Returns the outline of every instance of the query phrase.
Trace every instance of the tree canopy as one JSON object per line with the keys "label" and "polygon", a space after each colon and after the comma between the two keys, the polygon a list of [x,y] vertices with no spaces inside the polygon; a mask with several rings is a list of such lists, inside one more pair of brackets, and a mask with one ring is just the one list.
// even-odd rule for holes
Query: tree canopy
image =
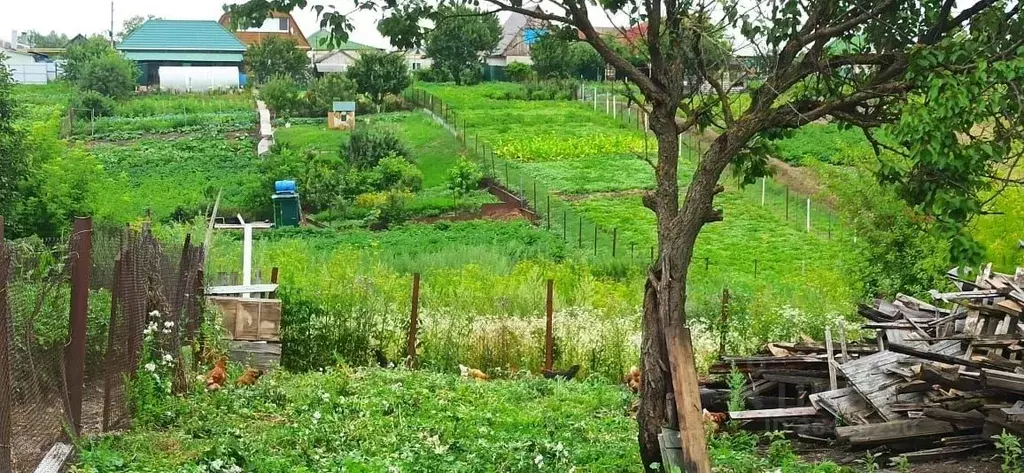
{"label": "tree canopy", "polygon": [[24,142],[24,132],[15,126],[16,103],[12,94],[14,85],[12,76],[9,69],[3,62],[6,57],[0,51],[0,168],[5,169],[0,175],[0,215],[10,215],[10,211],[14,203],[18,201],[18,184],[25,176],[28,171],[28,162]]}
{"label": "tree canopy", "polygon": [[126,19],[123,21],[121,30],[115,36],[118,42],[122,41],[130,35],[144,23],[147,21],[160,18],[153,15],[148,15],[144,17],[139,15],[135,15]]}
{"label": "tree canopy", "polygon": [[[432,67],[445,72],[452,80],[458,84],[479,75],[484,56],[494,50],[500,40],[501,30],[496,16],[460,5],[442,7],[439,11],[440,18],[435,28],[426,35],[425,44],[425,55],[433,60]],[[387,35],[389,28],[393,27],[394,22],[381,22],[381,32]]]}
{"label": "tree canopy", "polygon": [[411,84],[411,79],[406,62],[401,54],[375,51],[369,51],[363,53],[347,71],[347,77],[354,81],[358,92],[367,95],[380,112],[386,95],[396,95],[400,93]]}
{"label": "tree canopy", "polygon": [[590,44],[578,40],[570,40],[558,34],[544,34],[531,46],[531,56],[535,70],[541,78],[578,78],[582,76],[591,79],[599,79],[605,62]]}
{"label": "tree canopy", "polygon": [[69,40],[66,34],[61,33],[51,30],[49,33],[45,34],[35,30],[29,30],[20,34],[18,40],[20,42],[36,48],[62,48],[66,46]]}
{"label": "tree canopy", "polygon": [[304,81],[309,71],[309,61],[304,52],[296,47],[295,42],[290,39],[273,36],[267,36],[258,43],[248,47],[244,55],[245,69],[256,84],[263,84],[276,76],[287,76],[298,82]]}

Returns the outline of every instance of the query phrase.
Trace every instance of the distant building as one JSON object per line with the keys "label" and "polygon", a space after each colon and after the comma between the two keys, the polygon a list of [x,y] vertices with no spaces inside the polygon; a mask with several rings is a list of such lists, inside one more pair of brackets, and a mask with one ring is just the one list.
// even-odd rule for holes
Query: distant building
{"label": "distant building", "polygon": [[296,48],[305,51],[311,50],[311,46],[302,32],[298,24],[290,13],[274,12],[259,26],[238,30],[232,30],[231,17],[227,12],[220,17],[219,23],[224,27],[232,31],[237,38],[248,47],[260,43],[264,38],[273,37],[290,40],[296,44]]}
{"label": "distant building", "polygon": [[[146,21],[116,47],[125,57],[138,63],[141,71],[139,83],[145,86],[161,86],[168,89],[201,91],[211,88],[237,87],[245,81],[242,76],[243,54],[247,47],[229,31],[216,21],[174,20],[154,20]],[[174,83],[162,83],[163,77]]]}
{"label": "distant building", "polygon": [[370,51],[383,51],[383,49],[365,45],[351,41],[346,41],[336,45],[329,44],[329,33],[325,30],[319,30],[307,38],[312,49],[307,53],[314,68],[315,72],[322,74],[329,73],[345,72],[363,53]]}
{"label": "distant building", "polygon": [[484,75],[487,80],[504,80],[504,69],[509,63],[519,62],[527,64],[533,64],[530,55],[531,47],[547,30],[546,24],[539,20],[531,18],[519,13],[514,12],[501,24],[501,37],[494,51],[486,58]]}
{"label": "distant building", "polygon": [[407,63],[410,72],[414,73],[419,70],[424,69],[429,69],[432,65],[432,59],[426,56],[424,52],[420,49],[413,49],[402,53]]}
{"label": "distant building", "polygon": [[57,65],[51,61],[46,61],[40,56],[31,54],[24,50],[17,51],[5,48],[0,48],[0,53],[4,56],[3,63],[11,72],[14,83],[29,84],[45,84],[52,80],[56,79],[58,70]]}

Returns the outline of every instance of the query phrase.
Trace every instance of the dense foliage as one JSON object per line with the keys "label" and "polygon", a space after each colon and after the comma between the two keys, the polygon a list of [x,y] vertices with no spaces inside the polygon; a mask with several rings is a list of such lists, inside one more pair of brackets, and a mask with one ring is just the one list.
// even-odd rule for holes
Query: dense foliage
{"label": "dense foliage", "polygon": [[109,40],[99,36],[92,36],[85,41],[77,42],[68,46],[64,55],[66,60],[63,70],[63,74],[64,78],[73,83],[77,83],[84,73],[87,67],[92,61],[114,52],[110,45]]}
{"label": "dense foliage", "polygon": [[409,158],[409,151],[395,132],[386,128],[372,128],[360,127],[357,131],[353,132],[342,152],[350,164],[357,169],[369,169],[375,167],[386,157],[393,156],[405,158]]}
{"label": "dense foliage", "polygon": [[285,75],[274,77],[263,84],[259,92],[261,100],[264,100],[270,110],[280,117],[287,117],[297,113],[301,113],[304,107],[304,103],[299,95],[300,93],[299,84],[290,76]]}
{"label": "dense foliage", "polygon": [[372,51],[367,51],[360,54],[359,58],[348,68],[346,74],[355,84],[358,92],[367,95],[375,106],[378,112],[382,111],[387,96],[399,94],[411,84],[411,79],[405,59],[401,54]]}
{"label": "dense foliage", "polygon": [[96,92],[110,98],[125,99],[134,92],[139,69],[135,63],[125,58],[112,49],[110,49],[100,56],[90,60],[84,65],[76,76],[75,84],[83,90]]}
{"label": "dense foliage", "polygon": [[356,101],[357,87],[355,82],[343,74],[326,74],[321,77],[313,79],[308,84],[305,99],[311,116],[323,115],[332,109],[333,101]]}
{"label": "dense foliage", "polygon": [[15,125],[15,115],[18,104],[13,94],[14,83],[10,71],[3,62],[5,56],[0,51],[0,169],[4,169],[0,176],[0,215],[10,215],[10,210],[13,204],[19,200],[17,186],[29,170],[29,163],[27,153],[24,144],[24,132]]}
{"label": "dense foliage", "polygon": [[308,77],[309,61],[304,52],[298,48],[293,40],[274,35],[268,35],[257,43],[248,47],[244,55],[245,70],[255,84],[262,85],[274,78],[284,76],[288,77],[297,82],[302,82]]}
{"label": "dense foliage", "polygon": [[505,69],[505,75],[508,80],[515,82],[524,82],[532,78],[534,74],[533,68],[527,64],[519,62],[514,62],[507,65]]}
{"label": "dense foliage", "polygon": [[589,79],[597,79],[601,78],[605,62],[589,43],[577,41],[570,41],[557,34],[547,34],[541,36],[531,48],[531,57],[533,61],[533,68],[541,78],[576,78],[585,77]]}
{"label": "dense foliage", "polygon": [[[439,22],[426,37],[425,46],[426,55],[433,60],[432,68],[442,71],[446,74],[448,80],[452,80],[457,84],[478,82],[483,57],[493,51],[500,40],[501,32],[497,17],[492,14],[487,14],[463,5],[443,6],[445,20]],[[386,33],[390,23],[384,20],[381,24],[381,30]]]}

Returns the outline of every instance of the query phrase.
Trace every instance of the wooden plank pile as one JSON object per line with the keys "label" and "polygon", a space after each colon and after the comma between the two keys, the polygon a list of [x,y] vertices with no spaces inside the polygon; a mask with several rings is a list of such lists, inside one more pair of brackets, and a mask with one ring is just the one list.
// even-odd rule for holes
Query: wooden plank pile
{"label": "wooden plank pile", "polygon": [[744,394],[750,411],[730,412],[731,418],[753,428],[783,429],[802,439],[836,443],[858,448],[882,448],[916,462],[956,456],[992,445],[992,436],[1004,431],[1024,436],[1024,281],[1024,268],[1013,275],[994,273],[988,265],[971,281],[953,270],[946,275],[958,290],[951,292],[930,291],[931,303],[901,294],[894,301],[878,300],[857,310],[866,320],[862,328],[876,331],[876,340],[870,343],[846,343],[845,329],[840,327],[838,348],[827,329],[825,342],[769,343],[763,355],[742,358],[726,357],[712,367],[712,374],[725,374],[734,369],[750,376]]}

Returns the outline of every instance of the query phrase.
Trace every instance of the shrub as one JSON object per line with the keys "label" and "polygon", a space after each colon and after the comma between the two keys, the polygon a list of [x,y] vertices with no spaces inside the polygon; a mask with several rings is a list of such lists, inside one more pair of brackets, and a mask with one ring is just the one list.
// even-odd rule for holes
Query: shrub
{"label": "shrub", "polygon": [[482,81],[483,77],[483,73],[482,69],[477,67],[473,67],[462,70],[459,75],[461,85],[474,85],[478,84]]}
{"label": "shrub", "polygon": [[83,42],[77,42],[68,46],[65,53],[66,62],[62,73],[64,78],[70,82],[76,83],[83,74],[88,64],[95,60],[107,55],[116,53],[111,47],[108,40],[100,36],[94,36]]}
{"label": "shrub", "polygon": [[94,90],[83,90],[73,99],[72,106],[76,116],[81,119],[89,119],[95,117],[109,116],[113,114],[116,104],[112,99]]}
{"label": "shrub", "polygon": [[126,59],[114,52],[110,52],[87,62],[76,80],[76,84],[83,90],[91,90],[112,98],[126,98],[134,92],[137,78],[139,74],[138,68],[134,62]]}
{"label": "shrub", "polygon": [[415,192],[422,188],[423,174],[418,168],[406,159],[396,156],[388,156],[381,160],[377,170],[380,177],[379,184],[381,188]]}
{"label": "shrub", "polygon": [[285,76],[278,76],[266,83],[260,90],[260,96],[266,103],[269,108],[278,116],[290,116],[294,113],[301,110],[303,104],[299,97],[299,88],[297,84],[291,77]]}
{"label": "shrub", "polygon": [[428,82],[445,82],[450,80],[447,73],[440,69],[430,67],[421,69],[415,71],[415,77],[417,81]]}
{"label": "shrub", "polygon": [[310,81],[305,97],[309,116],[320,116],[331,110],[333,101],[354,101],[357,95],[355,83],[342,74],[327,74],[322,77]]}
{"label": "shrub", "polygon": [[409,151],[394,132],[388,129],[368,128],[360,128],[351,134],[349,141],[342,149],[342,156],[347,157],[350,165],[357,169],[370,169],[376,167],[383,158],[390,156],[395,156],[408,159]]}
{"label": "shrub", "polygon": [[244,56],[245,62],[245,68],[254,83],[263,84],[280,76],[287,76],[296,81],[302,81],[307,77],[309,65],[307,57],[302,51],[296,48],[296,44],[290,39],[269,35],[264,39],[247,49]]}
{"label": "shrub", "polygon": [[370,52],[363,52],[345,74],[355,82],[358,91],[371,99],[380,113],[385,96],[398,94],[411,85],[411,80],[404,57],[396,53]]}
{"label": "shrub", "polygon": [[448,170],[446,178],[447,187],[458,195],[462,195],[477,189],[484,175],[477,164],[463,157],[457,161],[455,165]]}
{"label": "shrub", "polygon": [[530,79],[533,75],[533,68],[527,64],[519,62],[514,62],[506,66],[505,73],[507,79],[514,82],[524,82]]}

